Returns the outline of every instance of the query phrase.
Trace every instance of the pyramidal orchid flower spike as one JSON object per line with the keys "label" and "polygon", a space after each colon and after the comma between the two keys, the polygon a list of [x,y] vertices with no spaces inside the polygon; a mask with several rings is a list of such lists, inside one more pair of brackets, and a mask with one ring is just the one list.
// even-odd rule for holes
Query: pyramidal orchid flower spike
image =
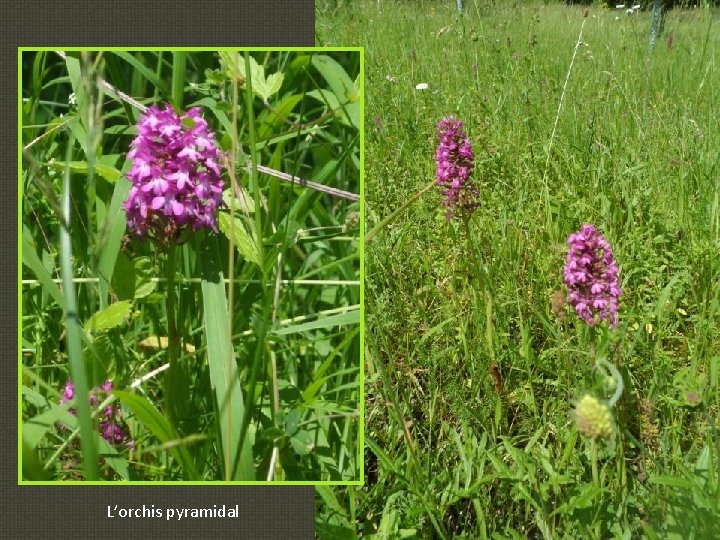
{"label": "pyramidal orchid flower spike", "polygon": [[152,106],[141,116],[137,127],[138,135],[132,142],[128,157],[133,163],[127,178],[133,183],[124,206],[129,232],[140,238],[150,237],[162,242],[175,242],[182,231],[209,228],[217,233],[217,210],[222,203],[221,152],[217,145],[214,134],[200,114],[201,110],[198,106],[180,115],[168,103],[162,108]]}
{"label": "pyramidal orchid flower spike", "polygon": [[577,232],[569,236],[568,241],[569,246],[564,273],[564,279],[568,289],[568,302],[582,319],[592,326],[605,319],[613,329],[618,323],[618,300],[622,292],[620,287],[619,270],[609,244],[593,225],[586,224]]}
{"label": "pyramidal orchid flower spike", "polygon": [[470,141],[463,128],[463,123],[450,115],[439,122],[437,128],[439,142],[436,152],[436,183],[440,186],[442,195],[446,199],[442,202],[446,208],[447,219],[450,220],[457,215],[470,212],[478,206],[479,190],[477,186],[470,178],[474,168],[474,155]]}

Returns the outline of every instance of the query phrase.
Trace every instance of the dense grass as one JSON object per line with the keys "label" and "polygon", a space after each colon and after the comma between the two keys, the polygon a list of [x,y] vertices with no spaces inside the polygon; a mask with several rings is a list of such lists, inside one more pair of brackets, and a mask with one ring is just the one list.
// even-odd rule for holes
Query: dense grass
{"label": "dense grass", "polygon": [[[366,48],[366,231],[382,224],[366,245],[366,487],[357,489],[319,491],[318,528],[326,536],[514,538],[717,538],[720,446],[720,190],[718,162],[720,97],[718,11],[710,8],[670,11],[653,55],[647,51],[651,16],[593,7],[584,19],[583,10],[554,3],[504,3],[467,0],[465,14],[458,17],[454,2],[364,1],[318,3],[316,32],[318,45],[363,44]],[[564,291],[562,272],[569,234],[591,222],[608,238],[620,266],[623,291],[618,329],[587,329],[570,308],[551,304],[552,293]],[[447,223],[438,192],[431,189],[389,221],[382,223],[434,178],[435,123],[453,113],[465,122],[476,153],[475,180],[482,186],[482,203],[469,222],[469,236],[458,222]],[[574,403],[586,390],[608,399],[612,390],[591,366],[602,357],[615,363],[624,378],[624,394],[615,411],[615,440],[595,446],[577,433],[572,414]],[[497,364],[502,388],[498,389],[491,364]]]}
{"label": "dense grass", "polygon": [[[360,327],[359,237],[357,193],[360,189],[360,51],[299,52],[161,51],[46,52],[24,51],[21,57],[22,172],[21,403],[22,480],[355,481],[359,479]],[[224,206],[219,213],[219,235],[206,230],[183,235],[177,242],[156,243],[126,235],[125,213],[121,206],[130,190],[128,150],[143,108],[171,103],[179,112],[200,105],[223,151]],[[88,390],[110,379],[114,389],[106,403],[120,408],[132,445],[106,443],[96,428],[104,406],[87,400]],[[344,191],[332,193],[278,178],[280,173]],[[75,402],[58,405],[67,379],[75,380]]]}

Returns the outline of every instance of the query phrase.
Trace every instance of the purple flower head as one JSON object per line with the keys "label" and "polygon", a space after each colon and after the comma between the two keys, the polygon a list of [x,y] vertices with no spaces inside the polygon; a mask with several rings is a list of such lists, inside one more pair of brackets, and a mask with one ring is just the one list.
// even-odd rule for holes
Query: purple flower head
{"label": "purple flower head", "polygon": [[440,186],[442,195],[446,198],[443,203],[446,208],[447,219],[449,220],[459,213],[470,212],[478,206],[479,191],[477,185],[469,179],[473,171],[474,156],[470,142],[463,128],[463,123],[452,116],[441,119],[437,127],[439,142],[436,152],[436,183]]}
{"label": "purple flower head", "polygon": [[179,116],[168,103],[164,108],[150,107],[137,124],[138,135],[132,142],[128,157],[134,162],[127,178],[133,183],[124,206],[127,217],[128,229],[141,238],[148,236],[161,240],[175,240],[182,231],[207,227],[217,232],[217,212],[222,200],[223,182],[220,177],[221,169],[219,164],[221,156],[214,134],[200,114],[201,109],[197,106]]}
{"label": "purple flower head", "polygon": [[580,317],[592,326],[603,320],[607,321],[612,329],[618,325],[618,299],[621,293],[618,267],[609,244],[593,225],[585,225],[579,230],[568,238],[569,247],[564,272],[564,279],[568,289],[568,303],[573,306]]}
{"label": "purple flower head", "polygon": [[[98,414],[99,422],[99,430],[102,437],[110,444],[124,444],[131,449],[135,443],[130,438],[125,425],[122,419],[122,410],[114,404],[109,404]],[[106,399],[112,390],[112,382],[108,380],[99,387],[93,388],[89,393],[88,399],[91,406],[96,407]],[[63,404],[72,400],[74,396],[74,384],[72,380],[68,379],[60,403]],[[73,416],[77,414],[75,409],[68,409]]]}

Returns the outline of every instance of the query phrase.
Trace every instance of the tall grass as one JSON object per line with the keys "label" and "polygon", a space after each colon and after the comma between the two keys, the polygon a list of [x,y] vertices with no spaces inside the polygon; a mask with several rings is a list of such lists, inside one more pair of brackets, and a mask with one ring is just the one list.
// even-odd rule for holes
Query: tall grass
{"label": "tall grass", "polygon": [[[366,487],[319,492],[318,526],[321,533],[387,537],[547,538],[646,537],[655,538],[712,538],[717,529],[720,381],[720,235],[718,216],[719,79],[712,75],[718,62],[717,9],[670,10],[653,55],[647,54],[651,15],[592,7],[585,20],[583,8],[551,3],[466,2],[464,15],[458,16],[454,2],[367,1],[318,3],[316,32],[319,45],[364,44],[366,53],[366,152],[365,217],[370,240],[366,247]],[[551,298],[562,289],[566,238],[584,223],[594,223],[610,241],[620,266],[623,289],[619,329],[605,334],[608,359],[618,366],[626,387],[617,409],[615,443],[596,447],[580,437],[572,419],[573,404],[587,390],[610,395],[591,364],[599,353],[589,345],[595,341],[569,307],[553,306]],[[464,120],[476,152],[475,178],[482,186],[482,201],[471,222],[473,254],[467,248],[462,227],[446,222],[439,194],[431,190],[408,204],[434,177],[435,125],[450,113]]]}
{"label": "tall grass", "polygon": [[[111,50],[87,52],[24,51],[21,58],[22,96],[22,248],[21,394],[23,467],[20,480],[241,481],[355,481],[359,480],[360,312],[358,197],[360,186],[359,110],[360,106],[360,51],[295,52],[127,51]],[[165,101],[181,111],[200,105],[226,156],[224,202],[218,220],[219,234],[197,231],[178,245],[164,247],[127,236],[123,203],[130,192],[128,151],[140,113]],[[107,406],[119,407],[131,444],[108,444],[96,426]],[[88,391],[111,379],[114,391],[101,403],[88,400]],[[75,383],[75,400],[60,406],[64,383],[71,378]]]}

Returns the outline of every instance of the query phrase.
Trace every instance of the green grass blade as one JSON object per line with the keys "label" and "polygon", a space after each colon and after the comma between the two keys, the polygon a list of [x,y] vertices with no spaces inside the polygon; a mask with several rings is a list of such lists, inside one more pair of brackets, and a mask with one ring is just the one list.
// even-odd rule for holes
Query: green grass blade
{"label": "green grass blade", "polygon": [[[75,399],[79,421],[85,477],[89,480],[95,480],[99,479],[98,456],[96,445],[94,424],[90,414],[90,409],[88,399],[88,382],[82,354],[81,341],[82,330],[77,315],[71,247],[70,228],[71,203],[70,196],[70,168],[65,168],[61,202],[63,214],[61,220],[59,235],[60,239],[60,264],[66,303],[65,318],[65,325],[67,336],[67,345],[71,374],[74,384]],[[69,163],[73,142],[72,135],[67,147],[67,160]]]}
{"label": "green grass blade", "polygon": [[62,293],[50,274],[42,263],[35,250],[32,239],[32,234],[27,226],[23,225],[22,244],[22,263],[30,269],[35,275],[44,289],[58,304],[65,311],[65,299]]}
{"label": "green grass blade", "polygon": [[177,108],[182,109],[183,105],[184,90],[186,79],[186,71],[187,53],[177,51],[173,53],[172,91],[172,98],[173,102]]}
{"label": "green grass blade", "polygon": [[[134,412],[139,421],[143,423],[162,443],[168,443],[180,439],[180,437],[167,420],[145,397],[129,392],[116,390],[112,393]],[[187,480],[199,480],[200,478],[194,463],[187,448],[183,446],[171,445],[169,449],[174,458],[180,463],[187,476]]]}
{"label": "green grass blade", "polygon": [[134,67],[136,71],[134,72],[141,74],[154,86],[160,89],[162,94],[167,94],[169,90],[167,84],[132,54],[124,51],[112,51],[112,53],[123,59]]}
{"label": "green grass blade", "polygon": [[356,308],[340,314],[321,318],[305,323],[280,327],[271,333],[278,336],[319,329],[328,329],[337,326],[345,326],[359,324],[360,320],[360,311],[358,305]]}
{"label": "green grass blade", "polygon": [[[251,451],[252,444],[242,444],[242,454],[237,456],[240,440],[241,423],[244,413],[243,399],[230,339],[228,325],[228,313],[225,289],[217,240],[214,236],[208,236],[201,243],[198,258],[201,264],[201,284],[204,312],[204,325],[207,344],[207,351],[211,385],[215,394],[222,445],[224,470],[227,480],[253,480],[255,476]],[[228,477],[237,458],[239,463],[234,476]]]}

